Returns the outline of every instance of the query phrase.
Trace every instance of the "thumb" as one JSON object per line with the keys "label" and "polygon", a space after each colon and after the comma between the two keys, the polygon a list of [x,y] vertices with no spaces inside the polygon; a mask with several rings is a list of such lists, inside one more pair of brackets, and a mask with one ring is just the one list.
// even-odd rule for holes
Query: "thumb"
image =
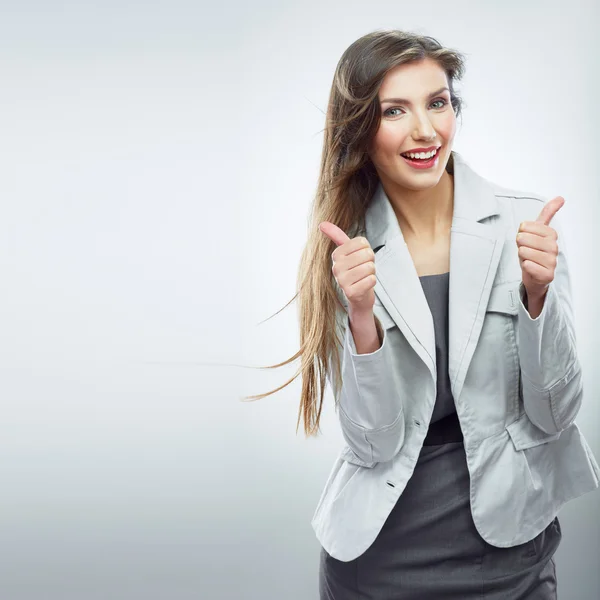
{"label": "thumb", "polygon": [[544,224],[548,226],[551,220],[561,207],[564,205],[565,201],[563,197],[557,196],[545,204],[536,220],[536,221]]}
{"label": "thumb", "polygon": [[320,231],[339,246],[345,243],[350,240],[344,231],[337,226],[327,221],[324,221],[319,224]]}

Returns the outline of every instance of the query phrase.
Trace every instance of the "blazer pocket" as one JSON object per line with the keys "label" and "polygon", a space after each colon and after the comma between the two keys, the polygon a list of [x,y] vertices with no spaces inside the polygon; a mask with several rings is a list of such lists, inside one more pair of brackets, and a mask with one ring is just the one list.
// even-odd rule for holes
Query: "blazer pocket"
{"label": "blazer pocket", "polygon": [[368,468],[373,468],[377,462],[375,461],[371,461],[367,462],[359,458],[355,453],[349,446],[345,446],[342,451],[340,457],[344,460],[354,465],[363,467]]}
{"label": "blazer pocket", "polygon": [[525,412],[515,421],[506,427],[524,471],[530,479],[533,490],[539,490],[544,487],[549,461],[547,453],[551,451],[543,446],[552,442],[560,437],[561,432],[547,434],[532,423]]}
{"label": "blazer pocket", "polygon": [[546,433],[534,425],[530,420],[526,413],[523,413],[517,420],[505,427],[517,451],[523,450],[544,444],[560,438],[561,432],[551,433]]}

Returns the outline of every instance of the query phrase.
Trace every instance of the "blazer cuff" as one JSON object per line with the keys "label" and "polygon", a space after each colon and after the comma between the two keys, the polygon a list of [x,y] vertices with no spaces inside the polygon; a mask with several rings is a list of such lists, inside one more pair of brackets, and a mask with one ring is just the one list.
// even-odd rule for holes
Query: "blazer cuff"
{"label": "blazer cuff", "polygon": [[344,344],[342,368],[343,386],[344,392],[341,397],[341,408],[349,420],[365,430],[380,430],[396,423],[402,408],[398,387],[393,376],[394,370],[392,362],[393,358],[388,344],[385,330],[381,327],[382,342],[380,347],[373,352],[364,354],[357,354],[356,349],[350,327],[349,318],[346,314],[346,327]]}
{"label": "blazer cuff", "polygon": [[546,295],[541,313],[537,318],[533,319],[525,306],[525,301],[527,297],[527,293],[522,280],[519,285],[519,316],[528,321],[536,324],[536,327],[540,327],[547,311],[548,297],[549,294],[554,291],[553,282],[550,282]]}
{"label": "blazer cuff", "polygon": [[519,355],[522,374],[539,390],[548,390],[564,377],[577,359],[575,345],[566,322],[559,298],[553,281],[549,284],[540,315],[533,319],[525,307],[524,302],[526,292],[522,282],[519,286],[518,321]]}
{"label": "blazer cuff", "polygon": [[350,354],[353,358],[357,357],[361,360],[367,360],[369,359],[364,357],[373,357],[382,352],[386,339],[385,330],[376,315],[374,315],[375,323],[380,343],[380,347],[376,350],[370,353],[360,354],[357,351],[354,339],[350,329],[350,322],[349,317],[346,313],[345,322],[345,328],[346,336],[345,344],[347,344],[349,348]]}

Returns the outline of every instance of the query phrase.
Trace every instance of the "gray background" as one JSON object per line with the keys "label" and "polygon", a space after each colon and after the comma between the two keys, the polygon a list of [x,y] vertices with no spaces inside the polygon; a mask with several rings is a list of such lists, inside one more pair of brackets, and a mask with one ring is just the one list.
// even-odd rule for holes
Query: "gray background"
{"label": "gray background", "polygon": [[[372,29],[394,27],[430,35],[467,54],[467,73],[459,89],[467,102],[454,146],[478,172],[502,185],[567,199],[560,213],[566,222],[580,353],[585,379],[585,399],[577,421],[598,458],[600,324],[597,250],[600,209],[597,143],[600,136],[598,6],[593,0],[474,3],[469,1],[413,3],[338,1],[289,3],[269,2],[202,4],[195,2],[21,2],[0,3],[0,396],[0,598],[11,600],[158,599],[317,600],[318,545],[309,521],[342,440],[329,391],[319,439],[295,433],[300,381],[261,401],[242,403],[240,397],[273,389],[293,375],[298,364],[270,371],[250,368],[282,362],[298,350],[296,304],[265,321],[292,298],[320,157],[325,108],[335,65],[346,46]],[[599,594],[600,496],[596,491],[568,504],[560,513],[564,538],[557,554],[560,599],[594,600]]]}

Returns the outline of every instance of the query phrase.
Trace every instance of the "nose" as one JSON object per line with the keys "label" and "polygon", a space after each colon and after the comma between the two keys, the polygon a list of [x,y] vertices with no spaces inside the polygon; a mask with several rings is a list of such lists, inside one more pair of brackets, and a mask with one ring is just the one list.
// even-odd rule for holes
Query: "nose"
{"label": "nose", "polygon": [[427,116],[422,116],[416,115],[415,117],[416,121],[414,129],[413,136],[416,139],[432,140],[436,137],[436,132],[431,122]]}

